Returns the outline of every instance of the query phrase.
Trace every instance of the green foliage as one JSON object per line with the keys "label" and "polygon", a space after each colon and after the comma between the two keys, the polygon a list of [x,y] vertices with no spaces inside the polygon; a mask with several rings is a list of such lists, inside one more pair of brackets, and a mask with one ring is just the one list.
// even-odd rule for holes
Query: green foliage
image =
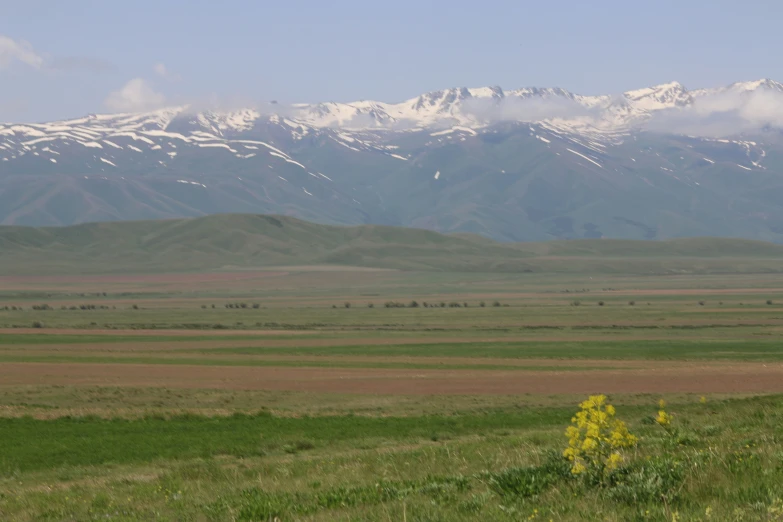
{"label": "green foliage", "polygon": [[509,468],[498,472],[487,472],[483,476],[491,490],[503,497],[513,497],[528,498],[538,496],[557,482],[570,479],[571,475],[569,463],[556,452],[552,451],[547,453],[543,464],[535,466]]}
{"label": "green foliage", "polygon": [[633,505],[656,503],[665,498],[669,502],[675,501],[685,478],[685,468],[681,461],[667,456],[656,456],[649,460],[637,461],[619,469],[611,476],[611,485],[608,491],[609,498],[615,501]]}

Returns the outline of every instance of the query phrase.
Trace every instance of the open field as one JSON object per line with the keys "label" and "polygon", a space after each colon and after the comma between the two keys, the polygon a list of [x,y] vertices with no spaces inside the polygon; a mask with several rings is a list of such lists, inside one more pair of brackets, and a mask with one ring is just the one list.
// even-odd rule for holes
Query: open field
{"label": "open field", "polygon": [[[768,274],[661,276],[426,273],[385,270],[344,271],[311,266],[209,273],[102,276],[0,276],[0,520],[435,520],[780,520],[783,512],[783,456],[779,448],[783,414],[783,276]],[[565,429],[581,401],[595,392],[607,394],[640,443],[626,454],[623,467],[599,487],[573,477],[558,455],[566,446]],[[666,430],[654,421],[662,397],[674,419]]]}

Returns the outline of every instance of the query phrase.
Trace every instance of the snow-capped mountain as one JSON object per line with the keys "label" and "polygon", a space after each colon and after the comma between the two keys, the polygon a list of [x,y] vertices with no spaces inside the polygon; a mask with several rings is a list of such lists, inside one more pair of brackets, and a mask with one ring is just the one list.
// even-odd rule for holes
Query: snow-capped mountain
{"label": "snow-capped mountain", "polygon": [[186,216],[220,212],[285,213],[312,220],[336,223],[382,223],[481,233],[503,239],[545,239],[549,237],[662,237],[717,234],[783,240],[783,113],[783,85],[770,79],[690,91],[676,81],[614,95],[585,96],[557,88],[455,88],[426,93],[399,103],[371,101],[284,105],[272,103],[233,110],[199,110],[185,105],[136,114],[107,114],[46,123],[0,124],[0,224],[60,224],[88,221]]}

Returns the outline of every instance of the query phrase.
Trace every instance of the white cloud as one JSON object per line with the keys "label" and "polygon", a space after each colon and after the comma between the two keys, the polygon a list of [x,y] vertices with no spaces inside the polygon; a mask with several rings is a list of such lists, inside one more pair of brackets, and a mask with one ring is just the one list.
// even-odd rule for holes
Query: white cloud
{"label": "white cloud", "polygon": [[179,75],[173,72],[164,64],[164,63],[160,62],[154,65],[153,69],[156,75],[166,80],[171,81],[178,81],[181,79]]}
{"label": "white cloud", "polygon": [[583,118],[594,118],[598,111],[586,108],[571,100],[558,97],[544,98],[526,98],[508,97],[499,101],[487,99],[469,99],[464,102],[463,111],[467,114],[484,121],[491,122],[518,121],[537,121],[556,118],[572,119]]}
{"label": "white cloud", "polygon": [[16,41],[4,35],[0,35],[0,69],[10,66],[12,62],[19,61],[37,69],[41,68],[44,64],[44,58],[34,50],[28,42],[22,41]]}
{"label": "white cloud", "polygon": [[733,135],[745,132],[752,132],[767,128],[783,128],[783,92],[767,89],[760,89],[747,92],[724,91],[706,95],[695,99],[690,106],[659,112],[645,125],[648,130],[701,136],[718,137]]}
{"label": "white cloud", "polygon": [[165,103],[165,96],[152,88],[147,81],[141,78],[136,78],[131,80],[120,89],[111,93],[107,98],[104,103],[109,110],[117,112],[134,112],[152,110],[159,108]]}

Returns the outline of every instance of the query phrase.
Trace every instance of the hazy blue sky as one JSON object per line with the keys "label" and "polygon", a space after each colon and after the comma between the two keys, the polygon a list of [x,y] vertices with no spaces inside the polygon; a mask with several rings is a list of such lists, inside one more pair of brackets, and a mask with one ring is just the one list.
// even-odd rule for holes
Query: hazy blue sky
{"label": "hazy blue sky", "polygon": [[370,99],[397,101],[431,90],[455,86],[557,86],[585,94],[611,93],[676,80],[693,89],[767,77],[783,80],[783,40],[780,36],[783,4],[780,0],[631,1],[598,0],[518,1],[362,1],[102,0],[0,0],[0,120],[31,121],[76,116],[91,112],[128,110],[170,103],[220,103],[232,105],[260,100],[311,101]]}

